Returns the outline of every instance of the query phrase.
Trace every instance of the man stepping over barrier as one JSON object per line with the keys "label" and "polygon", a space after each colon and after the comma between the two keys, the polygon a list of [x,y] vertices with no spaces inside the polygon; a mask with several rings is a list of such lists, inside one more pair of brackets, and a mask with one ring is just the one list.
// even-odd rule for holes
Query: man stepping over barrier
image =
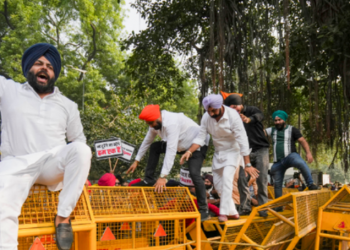
{"label": "man stepping over barrier", "polygon": [[190,160],[192,153],[205,144],[205,140],[208,133],[212,135],[215,151],[213,161],[213,167],[214,186],[220,196],[220,212],[219,221],[228,221],[227,216],[232,216],[233,219],[238,219],[239,216],[232,198],[233,180],[235,172],[237,167],[244,165],[246,166],[245,171],[250,174],[253,178],[257,178],[259,171],[251,166],[249,156],[250,152],[249,148],[248,139],[241,119],[236,111],[227,107],[223,106],[223,99],[221,95],[212,94],[203,99],[203,105],[207,112],[203,116],[201,122],[201,128],[199,133],[189,150],[183,155],[180,161],[181,165],[186,160]]}
{"label": "man stepping over barrier", "polygon": [[[296,151],[295,141],[298,141],[306,152],[306,156],[308,163],[313,163],[313,158],[311,153],[307,142],[298,129],[290,125],[286,125],[286,121],[288,117],[287,112],[280,110],[278,110],[273,113],[272,118],[274,121],[275,127],[270,127],[265,130],[267,135],[271,137],[273,144],[274,159],[274,163],[271,168],[271,173],[274,179],[275,195],[276,199],[282,196],[282,186],[285,172],[288,168],[293,167],[298,168],[301,172],[308,186],[309,190],[317,190],[317,186],[313,184],[313,182],[310,169],[306,163]],[[277,208],[277,210],[281,210],[281,208]]]}
{"label": "man stepping over barrier", "polygon": [[[2,143],[1,147],[2,159],[0,167],[0,250],[17,250],[18,220],[22,206],[26,199],[30,190],[34,183],[45,185],[52,191],[62,189],[59,198],[58,211],[55,221],[57,249],[63,250],[70,249],[73,241],[73,234],[69,218],[82,192],[90,168],[91,150],[86,144],[86,139],[84,135],[77,104],[62,95],[55,85],[61,70],[61,60],[60,55],[56,48],[50,44],[38,43],[26,50],[22,58],[22,71],[27,80],[23,85],[0,76],[0,91],[2,123]],[[66,139],[71,143],[67,145]]]}
{"label": "man stepping over barrier", "polygon": [[[150,151],[148,161],[145,171],[145,176],[144,180],[131,186],[155,186],[156,191],[161,192],[165,189],[167,181],[167,176],[170,172],[172,168],[176,154],[182,154],[186,152],[191,145],[193,140],[197,135],[200,129],[199,125],[182,113],[175,113],[164,110],[160,111],[159,105],[149,105],[144,108],[139,116],[140,119],[145,121],[149,126],[148,132],[142,143],[134,162],[127,171],[126,173],[134,172],[138,165],[141,159],[150,147]],[[191,153],[191,158],[188,163],[191,178],[195,186],[197,199],[202,221],[208,219],[209,215],[206,197],[206,191],[204,182],[201,176],[201,167],[206,155],[209,136],[206,134],[205,143],[200,147]],[[160,176],[156,182],[154,174],[159,161],[160,154],[165,153],[165,156]],[[157,135],[164,140],[155,142],[153,141]]]}
{"label": "man stepping over barrier", "polygon": [[[250,148],[252,148],[252,152],[250,154],[250,159],[253,166],[259,170],[259,176],[256,181],[258,188],[258,193],[257,198],[259,205],[265,204],[268,200],[268,193],[267,189],[268,183],[269,154],[269,143],[264,133],[264,128],[262,122],[264,119],[264,115],[257,107],[253,106],[243,105],[242,99],[239,94],[232,94],[227,97],[224,102],[225,105],[236,110],[240,115],[247,133]],[[250,195],[248,185],[249,180],[241,174],[239,178],[239,186],[241,199],[240,212],[242,214],[250,214],[251,210],[251,206]],[[267,212],[260,212],[259,215],[263,217],[267,217]]]}

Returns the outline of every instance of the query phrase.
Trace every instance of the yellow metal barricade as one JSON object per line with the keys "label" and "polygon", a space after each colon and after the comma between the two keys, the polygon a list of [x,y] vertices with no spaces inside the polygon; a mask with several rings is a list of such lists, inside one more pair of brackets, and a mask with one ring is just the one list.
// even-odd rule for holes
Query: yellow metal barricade
{"label": "yellow metal barricade", "polygon": [[[326,203],[330,198],[332,194],[328,191],[323,191],[296,192],[285,195],[275,200],[269,202],[261,206],[254,208],[251,214],[235,238],[233,244],[228,244],[226,248],[220,248],[223,249],[244,249],[249,246],[255,249],[293,249],[300,239],[308,234],[316,228],[318,208]],[[264,227],[258,226],[254,222],[259,211],[268,211],[270,215],[266,218],[266,223],[272,223],[266,227],[267,232],[261,229]],[[291,208],[281,213],[275,212],[274,208],[278,207]],[[269,220],[270,216],[274,216],[274,220]],[[254,231],[258,233],[250,233]]]}
{"label": "yellow metal barricade", "polygon": [[[28,250],[36,240],[40,242],[46,250],[56,250],[54,219],[57,213],[58,197],[60,192],[52,192],[48,191],[47,187],[42,185],[34,185],[30,191],[28,197],[23,206],[19,220],[18,242],[19,242],[18,250]],[[70,217],[74,234],[74,242],[72,249],[94,250],[96,245],[96,241],[95,237],[96,233],[96,226],[86,190],[84,190],[77,203],[77,205]]]}
{"label": "yellow metal barricade", "polygon": [[326,204],[319,208],[318,215],[318,225],[316,238],[315,249],[322,249],[322,245],[320,244],[321,238],[332,239],[333,245],[334,250],[337,244],[339,249],[349,249],[350,245],[350,190],[348,186],[344,185],[342,189],[337,192]]}
{"label": "yellow metal barricade", "polygon": [[[300,191],[296,188],[282,188],[282,194],[285,195],[289,193],[299,192]],[[275,199],[275,197],[274,186],[268,186],[268,198],[271,199]]]}
{"label": "yellow metal barricade", "polygon": [[181,250],[190,249],[192,244],[196,249],[200,249],[200,243],[186,239],[186,224],[196,223],[196,233],[200,238],[200,215],[193,200],[187,188],[168,188],[161,193],[156,193],[153,187],[88,187],[91,205],[97,225],[97,232],[96,236],[97,244],[96,250],[135,249],[174,249]]}

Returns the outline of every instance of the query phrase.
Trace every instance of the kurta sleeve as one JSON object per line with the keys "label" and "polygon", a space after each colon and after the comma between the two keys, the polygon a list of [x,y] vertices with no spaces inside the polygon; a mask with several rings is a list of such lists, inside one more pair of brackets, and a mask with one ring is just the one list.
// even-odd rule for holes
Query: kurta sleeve
{"label": "kurta sleeve", "polygon": [[67,127],[67,133],[66,131],[68,141],[71,142],[79,142],[86,143],[86,138],[83,131],[83,127],[81,122],[80,113],[78,109],[78,107],[76,103],[74,103],[71,108],[68,120]]}
{"label": "kurta sleeve", "polygon": [[201,146],[204,146],[208,140],[207,139],[208,135],[207,126],[207,113],[205,113],[202,118],[201,123],[200,129],[198,134],[197,137],[193,140],[193,144],[197,144]]}
{"label": "kurta sleeve", "polygon": [[135,159],[136,161],[140,161],[150,146],[151,144],[154,140],[157,134],[154,130],[154,129],[149,128],[149,129],[138,151],[137,155]]}
{"label": "kurta sleeve", "polygon": [[231,112],[231,115],[229,116],[231,128],[232,133],[233,132],[235,139],[236,140],[240,147],[240,153],[242,156],[246,156],[250,154],[249,144],[247,135],[242,121],[240,118],[239,114],[236,112]]}
{"label": "kurta sleeve", "polygon": [[178,144],[180,132],[180,129],[177,124],[170,124],[166,129],[166,135],[167,145],[163,165],[161,172],[161,174],[168,175],[170,172],[174,163],[174,160],[176,155]]}
{"label": "kurta sleeve", "polygon": [[8,88],[15,87],[15,84],[19,84],[19,83],[12,81],[14,80],[9,80],[4,77],[0,75],[0,101],[7,90]]}

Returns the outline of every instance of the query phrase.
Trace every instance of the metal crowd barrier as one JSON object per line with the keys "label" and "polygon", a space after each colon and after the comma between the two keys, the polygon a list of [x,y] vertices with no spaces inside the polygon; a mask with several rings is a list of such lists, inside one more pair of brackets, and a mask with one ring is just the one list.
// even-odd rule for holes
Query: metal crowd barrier
{"label": "metal crowd barrier", "polygon": [[[261,206],[254,208],[251,214],[235,238],[232,244],[228,244],[230,250],[236,249],[242,249],[243,246],[249,246],[255,249],[293,249],[301,238],[313,231],[316,227],[318,208],[326,203],[330,198],[332,194],[328,191],[323,191],[296,192],[285,195],[275,200],[269,202]],[[262,227],[257,227],[254,221],[259,211],[268,211],[275,219],[272,224],[267,226],[265,231],[260,233]],[[289,208],[291,209],[284,212],[286,214],[276,212],[274,209],[279,207]],[[264,236],[257,237],[257,233],[249,235],[249,233],[255,231]],[[269,223],[267,219],[265,223]]]}
{"label": "metal crowd barrier", "polygon": [[[54,219],[57,213],[58,197],[60,192],[52,192],[48,191],[47,187],[42,185],[34,185],[31,189],[28,197],[23,206],[19,220],[18,243],[19,243],[18,250],[39,249],[56,250]],[[83,249],[86,250],[96,250],[96,226],[88,198],[85,188],[78,201],[77,205],[70,217],[74,234],[74,243],[72,247],[73,250]]]}
{"label": "metal crowd barrier", "polygon": [[315,249],[322,249],[323,245],[320,239],[331,239],[332,243],[332,250],[338,245],[338,249],[349,249],[350,245],[350,190],[348,186],[344,185],[326,204],[319,208],[318,215],[318,224],[316,238]]}
{"label": "metal crowd barrier", "polygon": [[196,235],[200,237],[200,215],[193,200],[187,188],[168,188],[161,193],[156,193],[153,187],[89,187],[88,190],[91,205],[97,226],[96,245],[96,250],[135,249],[153,249],[160,250],[173,249],[180,250],[191,249],[190,244],[200,250],[200,242],[186,239],[186,223],[194,222],[197,226]]}
{"label": "metal crowd barrier", "polygon": [[[300,191],[296,188],[282,188],[282,194],[285,195],[289,193],[299,192]],[[275,199],[275,197],[274,186],[268,186],[268,198],[271,199]]]}

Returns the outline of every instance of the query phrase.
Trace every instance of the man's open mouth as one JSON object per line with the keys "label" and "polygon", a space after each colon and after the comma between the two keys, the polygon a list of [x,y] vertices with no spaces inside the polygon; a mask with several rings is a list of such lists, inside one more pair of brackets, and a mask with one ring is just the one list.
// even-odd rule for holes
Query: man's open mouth
{"label": "man's open mouth", "polygon": [[44,73],[41,73],[37,74],[37,81],[40,83],[47,83],[49,79],[49,77]]}

